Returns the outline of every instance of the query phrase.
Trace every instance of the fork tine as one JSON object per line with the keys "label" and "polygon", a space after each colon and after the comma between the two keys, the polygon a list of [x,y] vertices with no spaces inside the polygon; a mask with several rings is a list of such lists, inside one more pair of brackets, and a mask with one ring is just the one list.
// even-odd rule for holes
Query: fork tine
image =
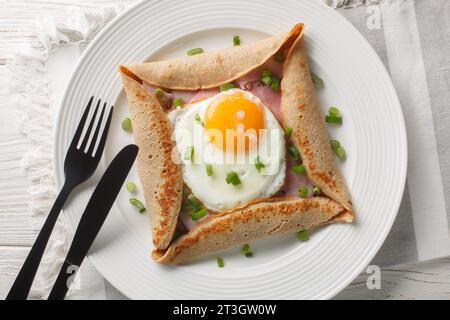
{"label": "fork tine", "polygon": [[97,113],[101,102],[101,100],[99,99],[94,112],[93,114],[87,130],[83,139],[83,141],[80,147],[80,151],[84,151],[86,147],[89,140],[89,137],[91,133],[93,126],[95,122]]}
{"label": "fork tine", "polygon": [[113,111],[114,107],[112,106],[109,112],[107,121],[106,122],[98,147],[94,156],[95,159],[99,159],[101,157],[106,141],[110,125],[112,119]]}
{"label": "fork tine", "polygon": [[71,143],[70,148],[76,148],[81,137],[82,132],[88,115],[93,101],[94,96],[92,96],[89,101],[81,118],[76,131],[73,138]]}
{"label": "fork tine", "polygon": [[88,154],[91,155],[92,155],[96,145],[97,139],[101,126],[107,103],[105,102],[102,109],[100,116],[98,121],[88,150]]}

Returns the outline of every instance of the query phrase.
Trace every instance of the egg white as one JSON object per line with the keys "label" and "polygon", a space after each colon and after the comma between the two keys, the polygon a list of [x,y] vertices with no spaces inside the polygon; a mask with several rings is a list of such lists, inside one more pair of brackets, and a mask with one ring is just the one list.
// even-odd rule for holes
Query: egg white
{"label": "egg white", "polygon": [[[195,196],[202,201],[206,208],[218,212],[238,207],[255,199],[272,196],[284,185],[286,167],[285,150],[285,142],[282,128],[272,113],[259,98],[248,92],[238,89],[234,89],[219,93],[213,97],[178,108],[167,115],[172,123],[174,131],[173,138],[183,164],[183,174],[184,182],[188,185]],[[259,136],[259,148],[250,148],[244,155],[240,154],[238,159],[231,158],[229,153],[211,143],[202,124],[195,121],[197,115],[203,120],[209,105],[214,99],[222,95],[232,94],[238,90],[244,93],[245,97],[261,107],[264,114],[265,129],[268,129],[267,134]],[[231,171],[237,172],[241,181],[239,185],[226,184],[226,176]],[[194,147],[194,157],[191,161],[184,158],[186,150],[192,146]],[[257,155],[265,167],[259,173],[254,163]],[[211,164],[213,169],[213,175],[208,177],[205,164]]]}

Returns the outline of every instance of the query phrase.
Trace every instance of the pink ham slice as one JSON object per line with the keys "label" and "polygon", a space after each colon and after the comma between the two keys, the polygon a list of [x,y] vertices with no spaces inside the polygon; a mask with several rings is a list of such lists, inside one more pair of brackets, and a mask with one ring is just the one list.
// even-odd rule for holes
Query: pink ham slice
{"label": "pink ham slice", "polygon": [[277,194],[277,196],[298,196],[298,191],[299,187],[303,186],[307,187],[309,191],[307,196],[310,197],[313,195],[312,190],[312,186],[308,179],[307,180],[306,174],[298,173],[294,173],[291,168],[298,163],[294,162],[288,155],[287,159],[286,174],[285,183],[281,190]]}

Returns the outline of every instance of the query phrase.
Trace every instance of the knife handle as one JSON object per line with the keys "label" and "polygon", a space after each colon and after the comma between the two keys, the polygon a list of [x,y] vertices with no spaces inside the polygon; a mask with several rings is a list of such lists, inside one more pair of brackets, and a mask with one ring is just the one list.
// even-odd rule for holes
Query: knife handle
{"label": "knife handle", "polygon": [[67,198],[74,186],[65,183],[55,201],[53,206],[43,226],[40,231],[38,236],[14,282],[5,300],[26,300],[33,282],[47,245],[55,224],[62,208]]}
{"label": "knife handle", "polygon": [[47,300],[62,300],[66,296],[67,292],[70,287],[77,272],[89,249],[89,247],[85,250],[83,255],[82,250],[76,250],[80,248],[78,248],[72,244],[66,259],[59,273],[54,286]]}

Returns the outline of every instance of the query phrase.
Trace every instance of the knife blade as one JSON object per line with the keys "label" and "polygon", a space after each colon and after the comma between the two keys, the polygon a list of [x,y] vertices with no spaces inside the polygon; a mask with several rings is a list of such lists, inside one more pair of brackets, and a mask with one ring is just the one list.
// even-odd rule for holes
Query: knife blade
{"label": "knife blade", "polygon": [[101,178],[92,195],[81,218],[66,258],[50,294],[48,300],[60,300],[64,298],[73,280],[78,269],[95,239],[103,224],[133,164],[138,152],[138,147],[132,144],[123,148],[112,161]]}

